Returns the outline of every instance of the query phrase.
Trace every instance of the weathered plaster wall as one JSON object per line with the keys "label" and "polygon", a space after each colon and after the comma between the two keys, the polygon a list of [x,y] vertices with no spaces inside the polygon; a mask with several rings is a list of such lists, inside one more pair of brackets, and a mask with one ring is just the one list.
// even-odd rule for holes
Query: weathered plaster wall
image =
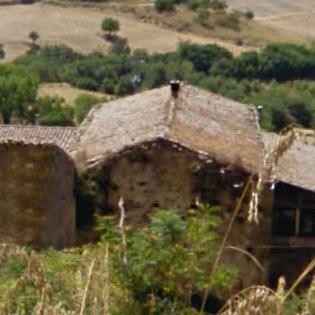
{"label": "weathered plaster wall", "polygon": [[75,235],[75,219],[73,190],[74,170],[73,164],[62,150],[52,146],[40,146],[16,144],[2,144],[0,146],[0,242],[5,242],[44,247],[51,246],[59,248],[73,244]]}
{"label": "weathered plaster wall", "polygon": [[[247,179],[247,175],[236,169],[228,166],[224,167],[218,166],[214,161],[167,142],[160,142],[128,151],[111,161],[102,171],[107,177],[104,181],[107,188],[106,194],[109,207],[116,209],[120,196],[123,196],[128,220],[134,224],[141,224],[148,221],[152,207],[164,208],[175,207],[185,210],[195,203],[196,196],[200,200],[214,206],[220,206],[223,223],[219,233],[224,234],[234,209],[235,204],[241,193]],[[229,239],[228,244],[247,250],[258,258],[266,270],[260,271],[250,258],[231,249],[225,250],[223,260],[227,262],[232,262],[238,266],[242,280],[238,285],[239,288],[245,287],[253,283],[266,283],[268,278],[268,272],[269,250],[260,246],[269,244],[270,238],[270,212],[272,201],[272,193],[266,189],[260,209],[261,220],[259,225],[247,223],[249,193],[238,216]]]}

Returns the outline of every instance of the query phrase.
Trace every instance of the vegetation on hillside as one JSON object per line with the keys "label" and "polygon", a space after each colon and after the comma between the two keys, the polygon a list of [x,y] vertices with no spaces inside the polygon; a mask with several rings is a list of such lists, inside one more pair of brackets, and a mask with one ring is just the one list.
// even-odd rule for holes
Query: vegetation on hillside
{"label": "vegetation on hillside", "polygon": [[12,116],[13,112],[18,113],[19,117],[23,118],[26,114],[28,105],[33,103],[36,99],[39,82],[37,74],[28,70],[28,69],[22,66],[18,66],[11,64],[5,65],[0,65],[0,112],[2,116],[4,123],[10,123]]}
{"label": "vegetation on hillside", "polygon": [[117,37],[107,55],[96,53],[85,55],[81,55],[64,46],[49,46],[43,48],[17,60],[16,64],[21,65],[38,75],[41,82],[67,82],[76,87],[120,96],[127,95],[166,84],[173,79],[178,79],[244,103],[264,106],[262,117],[262,126],[269,130],[279,130],[289,124],[294,123],[307,128],[313,128],[315,124],[315,105],[314,101],[315,91],[314,77],[315,69],[315,46],[307,46],[288,44],[272,44],[267,46],[259,52],[253,51],[243,53],[239,56],[234,56],[227,50],[216,45],[200,45],[184,42],[179,45],[177,51],[170,53],[149,55],[145,50],[137,50],[130,52],[127,40]]}
{"label": "vegetation on hillside", "polygon": [[198,23],[207,28],[213,28],[217,26],[228,28],[235,30],[239,30],[241,21],[242,19],[246,19],[250,20],[254,17],[253,13],[249,11],[244,13],[238,11],[228,12],[226,11],[227,5],[224,1],[218,0],[155,0],[154,4],[157,11],[161,13],[161,12],[174,11],[177,5],[184,5],[187,9],[192,11],[196,13],[195,19]]}

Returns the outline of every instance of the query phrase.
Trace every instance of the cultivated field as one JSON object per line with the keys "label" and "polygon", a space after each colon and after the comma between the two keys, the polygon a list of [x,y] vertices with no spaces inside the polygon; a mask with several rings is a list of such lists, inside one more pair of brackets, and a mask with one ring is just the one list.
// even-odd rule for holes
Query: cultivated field
{"label": "cultivated field", "polygon": [[234,9],[244,11],[250,10],[254,12],[256,17],[260,17],[270,18],[295,14],[315,12],[315,4],[314,0],[262,0],[258,1],[252,0],[226,0],[227,4],[229,5],[230,9]]}
{"label": "cultivated field", "polygon": [[[32,5],[22,5],[0,6],[0,42],[4,43],[7,56],[6,61],[11,60],[25,53],[29,48],[30,42],[27,35],[33,30],[37,31],[40,35],[39,45],[53,44],[56,43],[61,44],[65,44],[82,53],[88,53],[94,51],[104,52],[108,47],[108,43],[103,39],[100,24],[103,18],[109,16],[104,13],[93,9],[80,7],[64,7],[39,3]],[[120,35],[128,38],[131,48],[144,48],[151,52],[164,52],[174,50],[178,44],[180,40],[188,40],[195,42],[204,44],[209,43],[217,43],[229,49],[234,53],[238,53],[246,49],[220,40],[189,34],[185,34],[170,30],[157,25],[141,22],[123,15],[115,16],[119,21],[121,26]]]}
{"label": "cultivated field", "polygon": [[292,34],[303,36],[307,36],[311,40],[315,40],[315,12],[313,13],[308,13],[294,14],[286,16],[276,18],[266,19],[259,21],[261,23],[266,26],[276,29],[280,31]]}
{"label": "cultivated field", "polygon": [[67,83],[51,83],[49,84],[42,84],[39,89],[38,93],[38,97],[51,96],[56,96],[63,97],[68,104],[72,104],[76,97],[80,95],[81,94],[88,94],[100,98],[105,97],[109,98],[113,97],[99,92],[94,92],[86,90],[78,89],[73,87]]}
{"label": "cultivated field", "polygon": [[266,26],[281,32],[284,34],[291,34],[294,36],[301,36],[306,37],[310,40],[315,38],[315,0],[263,0],[259,1],[239,0],[227,0],[230,9],[234,9],[244,11],[250,10],[254,12],[256,19],[262,26]]}

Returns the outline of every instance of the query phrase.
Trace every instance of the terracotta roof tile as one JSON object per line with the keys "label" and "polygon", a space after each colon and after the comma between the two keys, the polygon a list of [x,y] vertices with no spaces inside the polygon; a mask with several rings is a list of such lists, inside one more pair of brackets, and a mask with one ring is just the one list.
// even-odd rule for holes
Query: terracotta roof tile
{"label": "terracotta roof tile", "polygon": [[41,126],[19,125],[0,125],[0,141],[12,141],[19,142],[25,144],[53,144],[61,148],[68,153],[72,151],[77,139],[77,128],[71,127],[47,127]]}

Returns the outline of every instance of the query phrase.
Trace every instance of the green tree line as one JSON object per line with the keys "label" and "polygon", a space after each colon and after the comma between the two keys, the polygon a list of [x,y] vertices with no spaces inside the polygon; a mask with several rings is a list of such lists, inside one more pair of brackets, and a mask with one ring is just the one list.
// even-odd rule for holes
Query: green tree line
{"label": "green tree line", "polygon": [[[49,108],[56,113],[62,112],[54,123],[63,125],[73,124],[82,120],[84,115],[77,119],[75,114],[69,111],[66,119],[59,120],[67,111],[61,106],[57,106],[58,100],[50,99],[50,106],[46,106],[47,100],[41,105],[35,99],[39,83],[60,82],[68,82],[74,87],[111,94],[118,96],[127,95],[153,88],[166,84],[173,79],[177,79],[238,101],[245,103],[264,106],[262,118],[262,126],[269,130],[278,130],[290,123],[295,123],[304,127],[311,128],[315,126],[315,105],[313,100],[315,95],[315,45],[308,46],[288,44],[272,44],[267,46],[259,52],[253,51],[245,52],[238,56],[234,56],[227,50],[216,45],[198,45],[182,41],[175,52],[150,54],[144,50],[138,50],[130,51],[127,40],[118,36],[113,42],[108,54],[94,53],[86,55],[80,54],[65,46],[48,46],[31,52],[27,55],[16,60],[14,64],[2,65],[0,69],[1,91],[0,111],[4,121],[9,124],[12,112],[16,112],[25,117],[25,105],[36,103],[36,113],[41,110]],[[52,123],[51,119],[46,120],[42,118],[41,123]],[[28,91],[23,93],[23,87]],[[47,116],[41,113],[41,117]]]}

